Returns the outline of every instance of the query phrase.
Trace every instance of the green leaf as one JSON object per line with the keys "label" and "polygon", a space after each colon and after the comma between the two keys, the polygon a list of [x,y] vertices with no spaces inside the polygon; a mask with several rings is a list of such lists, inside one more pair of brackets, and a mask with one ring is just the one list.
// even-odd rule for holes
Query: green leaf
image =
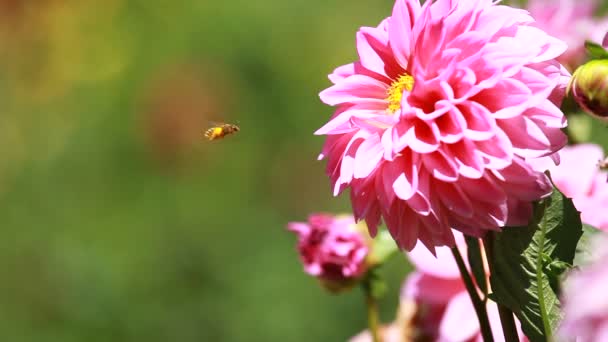
{"label": "green leaf", "polygon": [[390,234],[387,230],[381,230],[373,240],[371,249],[370,254],[368,257],[368,262],[372,265],[381,265],[385,263],[389,259],[399,251],[399,250],[394,240]]}
{"label": "green leaf", "polygon": [[583,233],[577,245],[573,266],[578,267],[588,264],[592,259],[591,246],[591,242],[596,234],[600,233],[600,230],[592,226],[587,224],[583,224]]}
{"label": "green leaf", "polygon": [[363,288],[366,294],[378,300],[382,298],[386,294],[387,290],[387,285],[385,281],[381,275],[379,271],[379,267],[374,267],[368,271],[364,280],[362,283]]}
{"label": "green leaf", "polygon": [[585,47],[588,53],[592,59],[608,59],[608,51],[607,51],[600,45],[591,41],[586,41],[585,43]]}
{"label": "green leaf", "polygon": [[481,251],[480,242],[479,238],[471,237],[465,235],[465,239],[467,244],[467,252],[468,262],[477,285],[486,297],[488,292],[486,276]]}
{"label": "green leaf", "polygon": [[496,234],[490,259],[492,274],[490,280],[493,292],[491,298],[512,310],[521,322],[523,331],[531,341],[550,341],[552,333],[558,325],[561,318],[558,288],[559,280],[564,273],[573,263],[578,242],[582,234],[582,227],[579,214],[570,200],[555,188],[552,195],[536,205],[534,217],[528,227],[505,227],[502,233]]}

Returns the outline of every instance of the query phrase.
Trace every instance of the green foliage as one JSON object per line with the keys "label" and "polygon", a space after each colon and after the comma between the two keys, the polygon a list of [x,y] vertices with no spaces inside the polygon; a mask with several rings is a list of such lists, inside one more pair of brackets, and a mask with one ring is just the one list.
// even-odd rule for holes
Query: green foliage
{"label": "green foliage", "polygon": [[587,224],[583,224],[583,233],[576,248],[576,252],[574,261],[572,266],[579,267],[585,265],[591,261],[592,261],[591,245],[595,235],[601,232],[600,230],[592,226]]}
{"label": "green foliage", "polygon": [[386,295],[388,288],[386,282],[379,272],[380,267],[374,267],[368,271],[363,280],[362,285],[365,293],[370,296],[377,300],[381,299]]}
{"label": "green foliage", "polygon": [[595,43],[591,41],[586,41],[585,43],[585,47],[591,59],[608,59],[608,51],[605,49],[599,44]]}
{"label": "green foliage", "polygon": [[380,265],[386,262],[399,251],[399,250],[395,242],[392,238],[390,234],[387,229],[383,229],[378,232],[377,236],[373,240],[370,254],[367,261],[373,265]]}
{"label": "green foliage", "polygon": [[537,204],[532,222],[526,227],[506,227],[502,233],[496,234],[493,246],[491,285],[493,290],[492,298],[512,310],[520,320],[524,333],[533,341],[551,340],[552,333],[561,320],[558,283],[561,276],[573,263],[578,242],[582,234],[582,227],[579,214],[570,200],[554,188],[553,195]]}

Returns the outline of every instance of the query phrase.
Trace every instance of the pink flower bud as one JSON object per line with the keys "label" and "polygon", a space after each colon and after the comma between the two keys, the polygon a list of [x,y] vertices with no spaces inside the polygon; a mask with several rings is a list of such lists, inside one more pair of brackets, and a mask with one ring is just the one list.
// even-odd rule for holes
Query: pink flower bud
{"label": "pink flower bud", "polygon": [[318,278],[325,287],[334,292],[349,288],[367,271],[366,260],[369,250],[366,238],[358,229],[353,216],[334,216],[327,214],[312,214],[306,222],[292,222],[288,224],[288,229],[298,235],[298,242],[297,246],[304,269],[307,273]]}
{"label": "pink flower bud", "polygon": [[602,120],[608,120],[608,60],[600,59],[602,60],[593,60],[579,67],[575,72],[572,77],[569,85],[569,89],[577,103],[588,113]]}

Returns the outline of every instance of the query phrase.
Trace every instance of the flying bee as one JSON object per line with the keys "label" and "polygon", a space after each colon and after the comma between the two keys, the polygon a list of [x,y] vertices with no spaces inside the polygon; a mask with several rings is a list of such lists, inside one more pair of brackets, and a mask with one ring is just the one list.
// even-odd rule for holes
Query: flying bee
{"label": "flying bee", "polygon": [[240,130],[239,126],[234,124],[220,123],[213,123],[211,127],[204,132],[204,136],[210,141],[224,138],[227,135],[235,133]]}

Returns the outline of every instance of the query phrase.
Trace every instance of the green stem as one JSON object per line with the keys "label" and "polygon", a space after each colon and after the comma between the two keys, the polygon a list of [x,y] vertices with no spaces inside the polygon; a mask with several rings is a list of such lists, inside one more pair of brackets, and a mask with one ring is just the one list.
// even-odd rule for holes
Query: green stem
{"label": "green stem", "polygon": [[366,292],[366,300],[367,308],[368,324],[369,330],[372,337],[373,342],[381,342],[379,331],[379,321],[378,304],[375,298],[371,294]]}
{"label": "green stem", "polygon": [[479,321],[481,333],[484,341],[487,342],[493,342],[493,337],[485,304],[480,298],[462,257],[462,256],[456,246],[451,249],[459,269],[461,276],[471,300]]}
{"label": "green stem", "polygon": [[[518,342],[519,338],[513,314],[513,312],[505,306],[499,303],[497,303],[500,318],[504,336],[506,342]],[[494,258],[493,251],[493,244],[494,232],[488,232],[486,236],[483,240],[483,244],[485,249],[491,275],[493,272],[493,263]]]}

